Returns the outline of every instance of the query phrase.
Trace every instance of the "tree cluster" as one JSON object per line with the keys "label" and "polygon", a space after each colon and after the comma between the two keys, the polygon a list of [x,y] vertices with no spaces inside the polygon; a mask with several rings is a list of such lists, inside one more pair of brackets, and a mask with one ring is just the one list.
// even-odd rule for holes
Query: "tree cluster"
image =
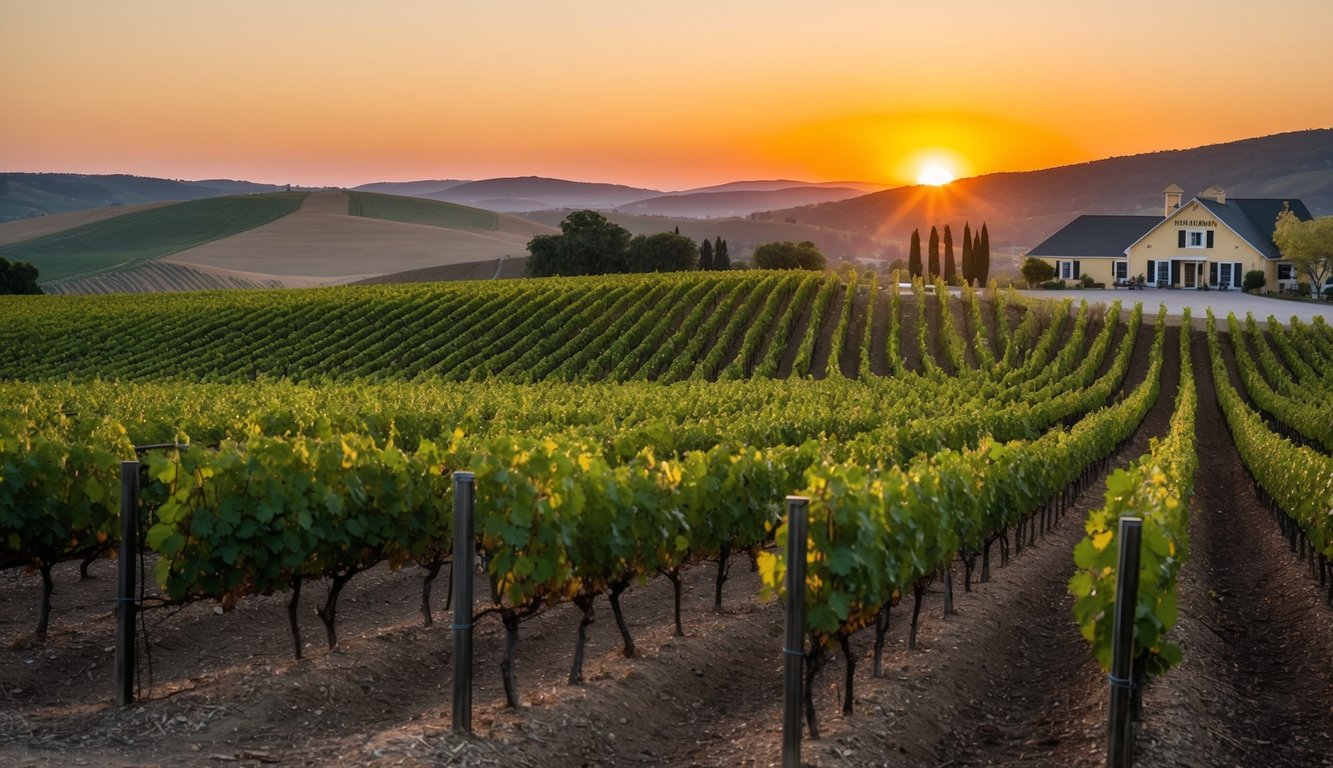
{"label": "tree cluster", "polygon": [[1326,281],[1333,276],[1333,215],[1302,221],[1287,208],[1277,216],[1276,227],[1272,237],[1283,257],[1295,265],[1296,269],[1309,280],[1313,293],[1319,296]]}
{"label": "tree cluster", "polygon": [[989,232],[986,224],[977,232],[971,231],[969,223],[965,223],[962,242],[961,265],[956,262],[952,230],[947,224],[942,228],[943,262],[941,268],[941,234],[936,226],[931,227],[928,242],[927,260],[923,270],[920,230],[913,230],[911,237],[908,264],[908,271],[912,277],[923,277],[931,280],[940,275],[949,283],[963,282],[979,284],[985,284],[989,278],[990,258]]}
{"label": "tree cluster", "polygon": [[753,258],[754,267],[762,269],[792,269],[823,270],[827,264],[823,254],[812,242],[806,241],[794,243],[789,240],[762,244],[756,248]]}
{"label": "tree cluster", "polygon": [[598,212],[585,210],[572,213],[560,223],[560,235],[539,235],[532,238],[526,247],[530,254],[526,268],[528,276],[585,275],[614,273],[683,271],[695,269],[699,260],[699,250],[693,240],[676,232],[664,232],[651,235],[631,236],[628,230],[610,221]]}
{"label": "tree cluster", "polygon": [[699,269],[705,271],[727,271],[731,269],[731,263],[729,255],[727,242],[719,236],[713,242],[705,238],[701,243],[699,249]]}
{"label": "tree cluster", "polygon": [[43,294],[42,289],[37,285],[38,271],[35,266],[27,262],[13,261],[0,257],[0,295],[24,295]]}

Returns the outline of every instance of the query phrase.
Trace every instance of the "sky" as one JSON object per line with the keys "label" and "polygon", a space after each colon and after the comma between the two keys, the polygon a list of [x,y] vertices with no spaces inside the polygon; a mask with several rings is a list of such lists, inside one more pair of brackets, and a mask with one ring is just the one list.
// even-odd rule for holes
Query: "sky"
{"label": "sky", "polygon": [[396,0],[384,3],[337,0],[0,0],[0,171],[123,173],[184,179],[225,178],[316,186],[350,186],[373,181],[540,175],[674,190],[744,179],[858,180],[895,185],[915,182],[927,166],[959,176],[1034,169],[1156,150],[1185,148],[1282,132],[1333,126],[1328,77],[1333,71],[1333,1],[1289,0],[1276,6],[1236,0],[1189,4],[1127,0],[937,0],[909,3],[892,0],[622,0]]}

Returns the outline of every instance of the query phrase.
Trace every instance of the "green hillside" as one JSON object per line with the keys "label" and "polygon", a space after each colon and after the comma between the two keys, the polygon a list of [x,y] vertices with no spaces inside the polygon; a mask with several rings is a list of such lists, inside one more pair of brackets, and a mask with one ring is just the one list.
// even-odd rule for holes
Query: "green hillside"
{"label": "green hillside", "polygon": [[500,228],[500,216],[494,212],[445,202],[367,192],[349,191],[349,213],[355,216],[446,228],[456,228],[495,231]]}
{"label": "green hillside", "polygon": [[266,224],[298,210],[307,193],[301,192],[276,193],[213,198],[182,203],[129,214],[77,227],[27,241],[0,246],[0,256],[36,264],[44,283],[123,269]]}

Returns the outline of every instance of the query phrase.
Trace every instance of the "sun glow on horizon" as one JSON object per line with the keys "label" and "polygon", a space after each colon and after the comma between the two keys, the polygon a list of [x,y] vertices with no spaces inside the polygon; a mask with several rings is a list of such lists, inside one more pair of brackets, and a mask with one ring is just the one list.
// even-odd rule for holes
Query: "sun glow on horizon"
{"label": "sun glow on horizon", "polygon": [[935,186],[943,186],[953,181],[956,177],[955,173],[943,164],[932,163],[922,167],[917,175],[916,181],[918,185]]}

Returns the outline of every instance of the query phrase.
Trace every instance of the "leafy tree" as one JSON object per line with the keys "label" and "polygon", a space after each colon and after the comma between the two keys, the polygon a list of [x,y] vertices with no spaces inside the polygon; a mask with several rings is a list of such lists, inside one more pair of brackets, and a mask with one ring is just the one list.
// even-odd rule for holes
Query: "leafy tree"
{"label": "leafy tree", "polygon": [[716,238],[714,250],[714,264],[713,268],[718,271],[729,271],[731,268],[731,262],[729,257],[727,241],[723,240],[720,236]]}
{"label": "leafy tree", "polygon": [[911,238],[908,266],[909,273],[913,277],[919,277],[923,276],[921,246],[919,231],[914,228]]}
{"label": "leafy tree", "polygon": [[699,270],[708,271],[714,269],[714,258],[713,253],[714,251],[712,243],[709,239],[705,238],[701,243],[699,247]]}
{"label": "leafy tree", "polygon": [[932,225],[928,243],[928,276],[931,281],[940,275],[940,239],[936,227]]}
{"label": "leafy tree", "polygon": [[1284,209],[1278,216],[1275,230],[1272,237],[1285,259],[1289,261],[1309,280],[1313,293],[1317,296],[1321,294],[1325,283],[1333,273],[1333,215],[1302,221],[1288,209]]}
{"label": "leafy tree", "polygon": [[979,284],[984,285],[988,282],[990,263],[990,245],[987,225],[983,222],[978,241],[974,246],[974,257],[977,262],[976,276]]}
{"label": "leafy tree", "polygon": [[1249,292],[1257,291],[1265,286],[1266,282],[1266,277],[1263,271],[1259,270],[1252,270],[1245,273],[1242,286],[1244,291]]}
{"label": "leafy tree", "polygon": [[20,295],[43,294],[42,289],[37,285],[38,275],[38,269],[30,263],[18,261],[10,261],[0,256],[0,295]]}
{"label": "leafy tree", "polygon": [[1054,267],[1046,261],[1028,256],[1021,268],[1021,272],[1024,278],[1030,286],[1039,285],[1054,278],[1056,273]]}
{"label": "leafy tree", "polygon": [[527,247],[530,254],[526,267],[527,275],[534,276],[603,274],[628,271],[628,254],[631,235],[626,229],[609,221],[602,214],[589,210],[573,212],[560,223],[561,235],[538,235],[530,240]]}
{"label": "leafy tree", "polygon": [[754,263],[757,268],[766,269],[796,269],[821,270],[825,268],[826,260],[824,256],[812,242],[804,241],[798,244],[786,241],[761,244],[756,249],[754,255]]}
{"label": "leafy tree", "polygon": [[961,263],[962,278],[965,283],[971,284],[975,277],[974,251],[972,241],[972,236],[969,222],[965,222],[962,244]]}
{"label": "leafy tree", "polygon": [[947,284],[952,284],[955,280],[957,270],[956,270],[952,235],[950,226],[946,224],[943,231],[944,259],[944,265],[943,276]]}
{"label": "leafy tree", "polygon": [[697,267],[700,255],[698,248],[692,239],[675,233],[664,232],[646,236],[640,235],[633,238],[629,244],[628,255],[629,272],[667,272],[692,270]]}

